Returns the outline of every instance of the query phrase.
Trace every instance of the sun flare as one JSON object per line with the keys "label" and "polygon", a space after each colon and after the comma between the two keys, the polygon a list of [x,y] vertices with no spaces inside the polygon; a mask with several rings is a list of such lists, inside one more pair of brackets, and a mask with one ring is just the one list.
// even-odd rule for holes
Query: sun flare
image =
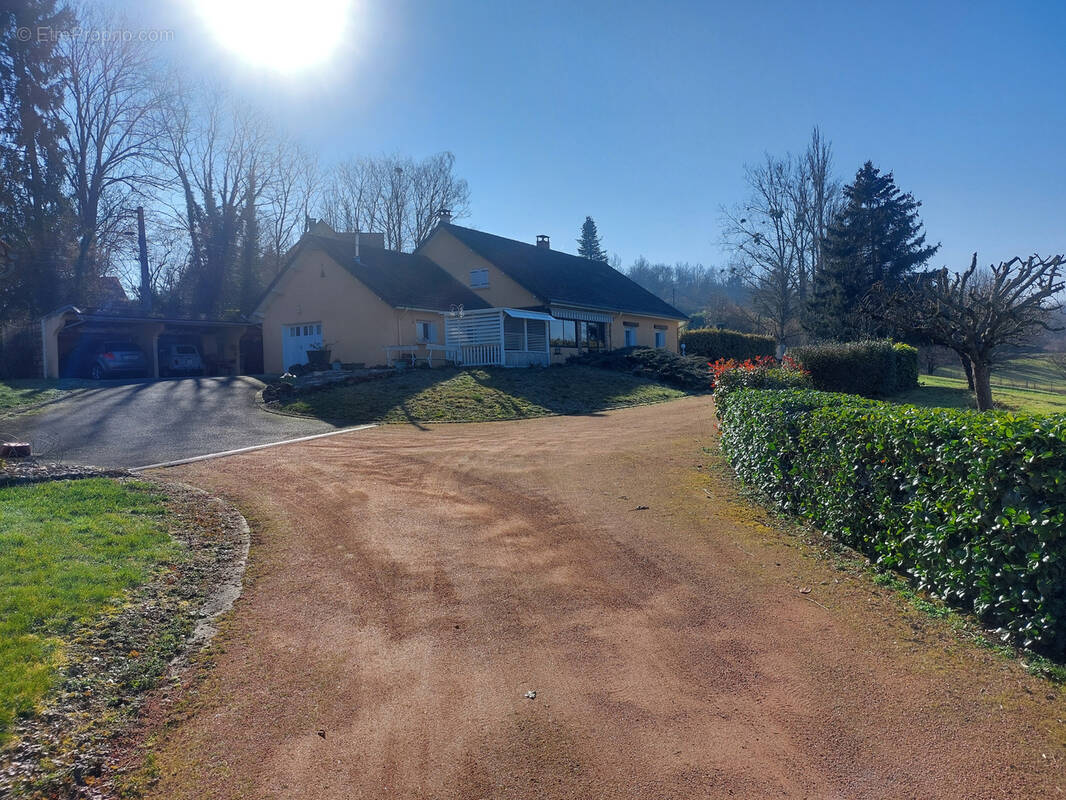
{"label": "sun flare", "polygon": [[323,64],[335,53],[347,33],[351,0],[300,0],[294,3],[289,0],[194,0],[197,11],[211,33],[221,45],[251,66],[266,68],[282,73],[294,73]]}

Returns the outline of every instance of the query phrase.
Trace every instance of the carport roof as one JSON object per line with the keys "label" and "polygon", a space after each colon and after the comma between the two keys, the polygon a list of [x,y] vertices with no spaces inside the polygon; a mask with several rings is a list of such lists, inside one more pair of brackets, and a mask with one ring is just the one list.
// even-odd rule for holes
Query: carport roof
{"label": "carport roof", "polygon": [[56,310],[44,316],[51,317],[72,315],[80,320],[94,322],[158,323],[163,324],[194,327],[198,326],[221,327],[246,327],[257,324],[252,322],[188,317],[169,317],[153,316],[135,313],[124,313],[92,308],[78,308],[72,304]]}

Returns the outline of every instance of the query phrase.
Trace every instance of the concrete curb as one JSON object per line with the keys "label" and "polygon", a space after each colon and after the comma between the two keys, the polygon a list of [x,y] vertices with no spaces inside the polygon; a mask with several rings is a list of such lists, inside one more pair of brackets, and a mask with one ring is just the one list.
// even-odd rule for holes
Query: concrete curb
{"label": "concrete curb", "polygon": [[377,427],[376,423],[356,426],[352,426],[322,433],[309,435],[262,444],[222,451],[136,467],[129,468],[128,472],[134,474],[149,470],[166,468],[242,454],[291,444],[295,444],[359,431]]}

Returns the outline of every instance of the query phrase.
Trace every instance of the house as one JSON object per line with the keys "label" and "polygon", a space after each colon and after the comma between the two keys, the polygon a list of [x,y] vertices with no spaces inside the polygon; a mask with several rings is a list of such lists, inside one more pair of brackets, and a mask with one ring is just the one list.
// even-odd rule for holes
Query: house
{"label": "house", "polygon": [[453,308],[485,308],[487,304],[425,256],[385,250],[382,234],[336,233],[320,222],[304,235],[288,256],[284,267],[267,289],[252,315],[262,323],[264,367],[267,372],[281,373],[294,364],[307,362],[307,349],[330,349],[332,360],[373,365],[384,363],[390,357],[386,348],[403,348],[426,355],[436,346],[443,352],[443,315]]}
{"label": "house", "polygon": [[678,327],[684,315],[607,264],[552,250],[546,235],[529,244],[455,225],[444,211],[438,224],[412,255],[386,250],[380,234],[334,232],[322,223],[315,224],[289,255],[284,267],[264,295],[253,315],[262,322],[265,371],[280,372],[295,363],[306,363],[308,349],[329,349],[333,360],[371,365],[406,358],[444,359],[471,365],[531,366],[558,363],[579,352],[643,345],[678,350]]}

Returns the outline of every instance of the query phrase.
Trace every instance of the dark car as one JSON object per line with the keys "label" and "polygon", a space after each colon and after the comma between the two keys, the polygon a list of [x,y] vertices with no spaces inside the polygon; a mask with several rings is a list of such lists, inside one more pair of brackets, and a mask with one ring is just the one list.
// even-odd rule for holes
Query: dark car
{"label": "dark car", "polygon": [[104,341],[95,348],[90,364],[90,376],[95,380],[118,377],[147,377],[149,367],[144,353],[136,344],[126,341]]}

